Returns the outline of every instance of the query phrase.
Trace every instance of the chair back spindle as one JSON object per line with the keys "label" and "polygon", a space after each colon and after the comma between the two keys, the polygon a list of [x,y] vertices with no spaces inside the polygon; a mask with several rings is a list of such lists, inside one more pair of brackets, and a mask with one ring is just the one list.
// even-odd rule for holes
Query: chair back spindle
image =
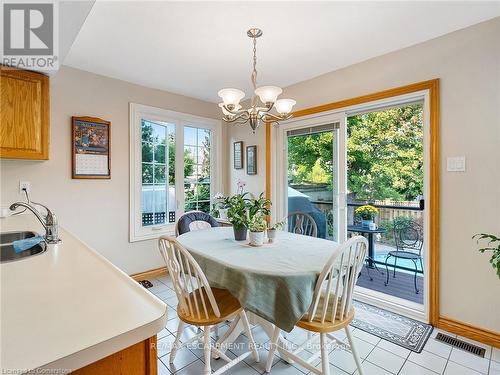
{"label": "chair back spindle", "polygon": [[[168,236],[162,236],[159,240],[159,246],[160,252],[167,265],[167,268],[172,279],[174,290],[177,296],[180,308],[183,310],[183,313],[197,319],[209,319],[209,309],[211,309],[216,316],[220,318],[220,312],[216,301],[210,286],[206,277],[196,261],[187,250],[178,243],[175,238]],[[205,303],[204,293],[208,299],[210,306]]]}
{"label": "chair back spindle", "polygon": [[344,320],[348,315],[351,310],[354,288],[367,254],[368,244],[367,240],[361,236],[355,236],[350,239],[339,247],[326,263],[316,283],[313,300],[308,312],[308,320],[311,321],[319,319],[320,323],[333,323]]}
{"label": "chair back spindle", "polygon": [[308,236],[317,237],[318,231],[316,223],[313,217],[307,213],[303,212],[292,212],[287,217],[287,226],[289,232]]}

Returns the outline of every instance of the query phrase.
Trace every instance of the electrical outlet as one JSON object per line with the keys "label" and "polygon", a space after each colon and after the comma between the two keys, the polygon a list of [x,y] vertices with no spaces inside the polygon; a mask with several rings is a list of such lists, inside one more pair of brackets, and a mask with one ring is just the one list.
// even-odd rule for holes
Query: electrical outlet
{"label": "electrical outlet", "polygon": [[28,194],[31,192],[31,183],[28,181],[19,181],[19,193],[23,195],[24,196],[23,188],[24,190],[25,188]]}

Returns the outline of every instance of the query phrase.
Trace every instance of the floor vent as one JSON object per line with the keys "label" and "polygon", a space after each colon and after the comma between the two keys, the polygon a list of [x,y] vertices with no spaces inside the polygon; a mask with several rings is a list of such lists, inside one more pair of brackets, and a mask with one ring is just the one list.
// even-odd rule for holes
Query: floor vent
{"label": "floor vent", "polygon": [[140,280],[142,281],[138,281],[143,287],[147,289],[153,287],[153,284],[148,280]]}
{"label": "floor vent", "polygon": [[484,358],[485,354],[485,349],[478,346],[447,335],[446,334],[438,333],[436,337],[436,340],[440,341],[447,344],[473,354]]}

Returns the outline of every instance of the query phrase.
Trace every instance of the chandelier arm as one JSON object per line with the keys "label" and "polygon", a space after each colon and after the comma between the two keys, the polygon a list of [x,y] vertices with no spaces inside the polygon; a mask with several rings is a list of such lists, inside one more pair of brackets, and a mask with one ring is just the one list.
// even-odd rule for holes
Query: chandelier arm
{"label": "chandelier arm", "polygon": [[282,121],[290,119],[293,116],[291,115],[284,115],[286,116],[279,115],[275,115],[271,113],[267,113],[262,116],[262,119],[265,121],[273,120],[276,121]]}
{"label": "chandelier arm", "polygon": [[248,111],[246,110],[240,110],[234,111],[236,110],[231,110],[225,105],[223,105],[223,108],[228,112],[235,116],[242,115],[240,114],[248,113]]}
{"label": "chandelier arm", "polygon": [[247,122],[249,118],[249,115],[247,111],[239,111],[242,112],[238,115],[232,118],[222,118],[227,122],[234,122],[240,119],[243,119],[244,122]]}

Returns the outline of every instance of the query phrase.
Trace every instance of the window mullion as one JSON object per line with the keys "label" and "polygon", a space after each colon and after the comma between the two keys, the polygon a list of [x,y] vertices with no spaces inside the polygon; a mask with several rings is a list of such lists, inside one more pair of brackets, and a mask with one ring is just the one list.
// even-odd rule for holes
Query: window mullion
{"label": "window mullion", "polygon": [[176,211],[176,218],[180,217],[184,212],[185,199],[184,194],[184,178],[185,180],[184,171],[184,122],[180,121],[175,121],[175,150],[176,154],[175,157],[176,162],[175,169]]}

